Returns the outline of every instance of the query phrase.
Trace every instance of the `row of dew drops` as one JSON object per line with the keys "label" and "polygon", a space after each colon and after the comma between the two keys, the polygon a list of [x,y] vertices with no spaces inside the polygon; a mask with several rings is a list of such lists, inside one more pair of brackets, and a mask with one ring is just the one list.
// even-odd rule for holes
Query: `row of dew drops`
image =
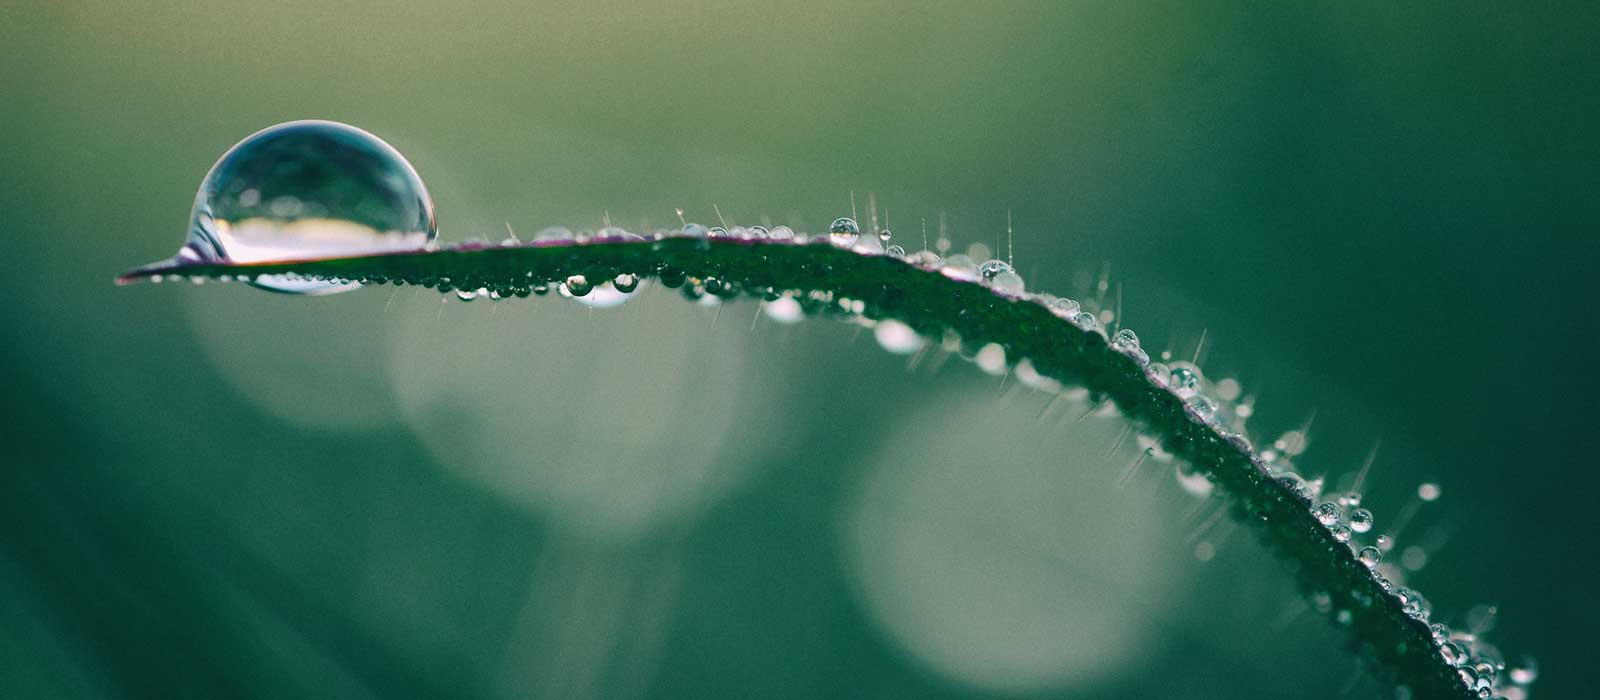
{"label": "row of dew drops", "polygon": [[[1114,349],[1142,366],[1148,379],[1182,399],[1190,418],[1213,428],[1226,440],[1249,453],[1255,463],[1306,504],[1309,511],[1336,541],[1347,545],[1381,588],[1399,601],[1408,616],[1429,623],[1432,608],[1422,594],[1400,584],[1406,569],[1419,569],[1426,556],[1420,547],[1407,548],[1404,568],[1384,564],[1384,556],[1395,548],[1394,534],[1375,533],[1376,521],[1357,490],[1324,494],[1324,478],[1305,479],[1294,470],[1293,459],[1304,451],[1307,439],[1302,431],[1290,431],[1259,451],[1244,435],[1244,424],[1253,412],[1253,402],[1231,378],[1211,384],[1193,362],[1170,361],[1170,352],[1153,361],[1132,329],[1107,330],[1116,321],[1113,310],[1092,311],[1075,299],[1025,291],[1024,281],[1010,262],[994,259],[977,262],[990,251],[977,243],[965,253],[948,254],[951,244],[942,226],[934,248],[909,253],[896,243],[890,228],[879,228],[876,236],[863,236],[855,217],[838,217],[825,234],[808,235],[784,226],[706,226],[686,221],[679,229],[654,232],[648,237],[608,225],[591,232],[548,226],[526,242],[510,234],[497,247],[633,242],[674,238],[732,239],[773,244],[829,244],[865,255],[886,255],[955,280],[984,285],[1000,296],[1036,303],[1084,331],[1102,335]],[[1486,625],[1481,622],[1471,630],[1458,630],[1434,621],[1429,626],[1440,656],[1456,670],[1461,683],[1481,698],[1524,699],[1537,675],[1537,665],[1531,658],[1509,667],[1497,648],[1479,638]],[[825,292],[788,292],[765,301],[763,311],[772,319],[789,324],[819,310],[842,313],[871,328],[881,347],[898,355],[919,352],[928,342],[907,325],[894,320],[874,321],[859,315],[864,306],[859,300],[835,299]],[[580,273],[553,285],[538,282],[506,289],[455,289],[450,278],[439,279],[436,286],[464,301],[545,295],[554,289],[559,295],[598,308],[620,305],[642,286],[638,275],[622,274],[596,285]],[[994,343],[969,353],[958,337],[949,333],[939,347],[976,363],[982,370],[997,375],[1012,371],[1023,385],[1055,394],[1070,391],[1033,369],[1026,357],[1010,366],[1003,348]],[[670,286],[683,286],[684,296],[710,306],[721,303],[728,282],[691,278],[664,281]],[[1213,484],[1190,466],[1179,463],[1176,477],[1187,492],[1199,496],[1210,495]],[[1417,503],[1437,500],[1441,489],[1430,482],[1419,487],[1416,500],[1400,517],[1409,521]],[[1328,595],[1315,596],[1317,607],[1347,625],[1352,618],[1350,611],[1332,611]],[[1145,456],[1171,462],[1153,439],[1140,437]],[[485,240],[461,242],[449,248],[466,252],[497,246]],[[332,280],[337,283],[356,284],[372,280]]]}
{"label": "row of dew drops", "polygon": [[[983,285],[1001,297],[1041,306],[1084,332],[1100,334],[1114,349],[1139,365],[1150,382],[1182,399],[1189,418],[1215,431],[1302,502],[1316,520],[1412,618],[1428,624],[1438,653],[1456,672],[1462,685],[1480,698],[1525,699],[1538,670],[1531,658],[1509,667],[1497,649],[1479,637],[1492,625],[1494,609],[1481,606],[1469,613],[1469,629],[1459,630],[1431,620],[1431,607],[1422,595],[1402,584],[1406,569],[1420,569],[1425,554],[1419,547],[1406,548],[1399,568],[1383,560],[1420,503],[1438,499],[1439,486],[1425,483],[1388,533],[1377,533],[1374,514],[1363,506],[1359,489],[1370,458],[1349,490],[1325,495],[1323,478],[1307,479],[1296,473],[1293,461],[1307,446],[1305,431],[1289,431],[1264,449],[1256,449],[1245,435],[1245,423],[1253,411],[1253,401],[1232,378],[1210,383],[1193,362],[1173,361],[1167,352],[1152,360],[1131,328],[1107,329],[1121,320],[1097,301],[1088,302],[1098,313],[1073,299],[1029,292],[1011,262],[992,258],[982,243],[954,255],[942,216],[932,250],[923,224],[923,249],[907,253],[887,226],[878,227],[876,201],[871,201],[870,235],[864,236],[855,214],[833,220],[825,234],[805,235],[785,226],[706,226],[686,221],[678,209],[680,227],[643,236],[605,222],[599,230],[574,232],[562,227],[545,228],[524,243],[510,229],[499,247],[635,242],[672,238],[727,239],[774,245],[831,244],[863,255],[888,256],[959,281]],[[341,254],[439,249],[431,202],[417,174],[397,151],[367,132],[334,122],[302,121],[270,127],[240,142],[211,168],[197,198],[187,244],[173,260],[180,263],[257,262],[240,257],[249,247],[228,250],[235,231],[269,231],[283,260],[313,257],[328,250],[306,249],[307,243],[329,238],[318,230],[336,230],[349,239]],[[790,324],[813,312],[843,315],[873,329],[877,342],[890,352],[911,355],[930,345],[904,322],[865,319],[863,301],[835,297],[827,291],[768,290],[745,290],[761,296],[766,316]],[[575,274],[553,285],[531,278],[527,283],[491,288],[442,277],[424,282],[465,302],[557,293],[593,307],[619,306],[642,287],[639,275],[623,274],[597,282]],[[997,343],[972,350],[948,332],[937,347],[974,362],[982,371],[997,375],[1014,373],[1021,384],[1059,396],[1086,395],[1081,388],[1069,389],[1035,370],[1025,357],[1011,364]],[[378,279],[323,279],[307,275],[220,275],[283,293],[320,294],[351,290]],[[658,281],[707,306],[739,293],[731,282],[658,269]],[[1214,484],[1190,465],[1180,462],[1174,469],[1180,486],[1195,496],[1210,496]],[[1350,610],[1334,611],[1330,595],[1314,595],[1318,610],[1347,625],[1354,619]],[[1141,457],[1173,462],[1152,437],[1140,436]],[[306,191],[301,173],[320,171],[326,191]],[[486,238],[450,247],[465,252],[496,246]],[[184,279],[201,284],[205,277],[155,274],[150,280]],[[1108,285],[1103,275],[1097,287],[1102,301]],[[1115,412],[1108,401],[1099,409]],[[1396,697],[1410,697],[1402,686]]]}
{"label": "row of dew drops", "polygon": [[[499,247],[629,242],[685,237],[803,245],[821,243],[847,248],[864,255],[887,255],[956,280],[982,284],[1001,296],[1037,303],[1082,330],[1105,336],[1110,346],[1142,366],[1148,379],[1182,399],[1190,418],[1213,428],[1226,440],[1250,453],[1254,462],[1305,503],[1312,515],[1338,542],[1346,544],[1382,589],[1398,600],[1408,615],[1427,624],[1432,608],[1422,594],[1401,584],[1407,569],[1418,570],[1427,554],[1419,547],[1406,548],[1405,566],[1386,565],[1383,558],[1396,547],[1395,534],[1377,533],[1374,513],[1363,506],[1359,480],[1351,490],[1325,494],[1324,478],[1307,479],[1296,472],[1293,461],[1307,446],[1304,431],[1290,431],[1258,451],[1244,435],[1244,424],[1253,412],[1253,397],[1243,396],[1238,381],[1227,379],[1211,384],[1193,362],[1170,361],[1170,352],[1153,361],[1132,329],[1107,330],[1116,319],[1111,309],[1095,313],[1075,299],[1025,291],[1025,283],[1012,264],[996,258],[978,262],[989,250],[979,243],[964,253],[948,254],[951,245],[942,228],[934,248],[909,253],[896,243],[889,228],[879,228],[876,237],[863,236],[855,217],[839,217],[821,236],[797,233],[787,226],[705,226],[687,221],[676,230],[654,232],[649,238],[609,225],[592,232],[549,226],[525,242],[510,234]],[[1492,624],[1493,608],[1475,609],[1473,630],[1454,629],[1435,621],[1429,627],[1440,656],[1455,669],[1461,683],[1480,698],[1524,699],[1537,675],[1537,664],[1529,658],[1509,667],[1499,651],[1480,637]],[[862,303],[817,292],[784,292],[763,304],[766,315],[783,323],[799,321],[817,300],[873,329],[876,341],[886,350],[900,355],[921,351],[928,343],[907,325],[893,320],[874,321],[859,315]],[[940,348],[967,358],[992,375],[1013,371],[1022,384],[1054,394],[1068,390],[1036,371],[1025,358],[1010,366],[1000,345],[991,344],[970,353],[963,350],[959,337],[949,334]],[[553,287],[560,295],[601,309],[622,303],[641,286],[638,275],[623,274],[597,285],[582,275],[572,275]],[[540,283],[503,292],[486,288],[452,290],[460,301],[546,295],[552,286]],[[689,298],[713,306],[729,295],[712,292],[722,282],[712,279],[688,278],[675,281]],[[1177,465],[1177,479],[1190,494],[1210,495],[1213,484],[1186,464]],[[1435,501],[1441,492],[1436,483],[1419,486],[1416,499],[1400,517],[1409,521],[1417,503]],[[1353,619],[1349,610],[1333,611],[1329,595],[1314,596],[1318,608],[1346,625]],[[1141,438],[1144,455],[1171,462],[1152,438]],[[475,250],[495,246],[487,241],[467,241],[451,247],[456,250]],[[441,291],[452,291],[447,277],[438,283]]]}

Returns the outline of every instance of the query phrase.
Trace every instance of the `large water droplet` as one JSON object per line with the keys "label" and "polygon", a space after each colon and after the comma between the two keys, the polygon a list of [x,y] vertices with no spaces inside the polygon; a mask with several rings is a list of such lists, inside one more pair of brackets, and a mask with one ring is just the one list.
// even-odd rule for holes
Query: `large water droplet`
{"label": "large water droplet", "polygon": [[[176,259],[192,263],[251,263],[420,250],[436,239],[436,222],[432,202],[418,174],[398,151],[367,131],[335,122],[310,120],[284,123],[257,132],[232,147],[213,166],[198,189],[185,244]],[[326,294],[358,288],[359,283],[299,279],[267,274],[250,282],[259,288],[294,294]]]}

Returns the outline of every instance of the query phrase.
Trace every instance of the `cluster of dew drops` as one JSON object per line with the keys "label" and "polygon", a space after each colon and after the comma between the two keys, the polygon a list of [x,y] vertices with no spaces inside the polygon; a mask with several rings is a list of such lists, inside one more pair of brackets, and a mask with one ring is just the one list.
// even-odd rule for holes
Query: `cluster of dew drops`
{"label": "cluster of dew drops", "polygon": [[[511,232],[498,245],[484,239],[454,244],[448,250],[469,251],[483,248],[638,242],[676,238],[733,240],[770,245],[833,245],[865,256],[887,256],[958,281],[981,285],[1009,301],[1037,304],[1086,333],[1100,334],[1113,349],[1141,366],[1148,381],[1182,399],[1188,416],[1249,456],[1255,466],[1301,500],[1314,518],[1412,618],[1429,625],[1435,650],[1477,697],[1523,700],[1538,671],[1531,658],[1509,667],[1497,649],[1479,637],[1492,623],[1494,608],[1475,607],[1465,631],[1430,621],[1431,607],[1422,595],[1402,584],[1406,571],[1421,568],[1425,554],[1419,546],[1404,549],[1400,567],[1383,561],[1420,504],[1438,499],[1438,485],[1423,484],[1389,531],[1378,533],[1373,513],[1363,506],[1359,490],[1365,466],[1349,491],[1324,494],[1324,479],[1301,477],[1293,463],[1306,449],[1305,431],[1290,431],[1260,450],[1244,435],[1254,402],[1233,378],[1210,383],[1193,362],[1173,361],[1169,352],[1152,359],[1132,329],[1112,326],[1121,320],[1102,304],[1029,291],[1010,261],[991,259],[982,243],[954,255],[942,219],[934,246],[911,252],[896,243],[888,226],[878,227],[875,201],[867,236],[854,215],[836,218],[825,233],[809,235],[784,226],[705,226],[679,218],[681,227],[640,235],[606,223],[596,231],[546,227],[524,242]],[[332,122],[290,122],[255,133],[225,154],[203,181],[192,217],[188,241],[175,262],[247,262],[227,249],[232,231],[284,231],[276,250],[286,259],[306,258],[328,251],[299,249],[297,241],[325,240],[327,236],[307,235],[306,225],[334,222],[348,239],[349,231],[364,232],[372,241],[351,240],[339,254],[439,249],[430,200],[415,172],[398,152],[368,132]],[[863,302],[820,291],[767,291],[761,304],[765,315],[781,323],[796,323],[808,313],[831,313],[871,328],[880,346],[894,354],[920,353],[931,344],[902,321],[866,319]],[[641,288],[641,278],[629,273],[596,282],[578,273],[552,285],[531,278],[526,284],[492,288],[468,285],[443,277],[428,284],[465,302],[556,293],[592,307],[619,306]],[[963,357],[991,375],[1015,375],[1020,384],[1061,397],[1086,395],[1036,371],[1026,357],[1008,363],[1003,347],[992,343],[972,352],[954,332],[947,332],[936,349]],[[234,277],[280,293],[317,294],[351,290],[370,280],[327,280],[291,275]],[[658,281],[705,305],[714,306],[735,292],[730,282],[663,271]],[[1179,484],[1193,496],[1210,496],[1213,484],[1193,466],[1181,462],[1174,468]],[[301,174],[316,169],[336,186],[326,193],[281,187],[305,178],[273,179],[273,173]],[[1140,435],[1141,460],[1174,461],[1152,438]],[[1333,611],[1330,595],[1313,595],[1318,610],[1347,625],[1354,618],[1349,610]],[[372,201],[410,203],[409,210],[373,212]],[[282,212],[314,212],[301,220]],[[1097,288],[1103,300],[1107,281],[1102,277]],[[1196,556],[1209,559],[1209,545]],[[1116,412],[1108,401],[1099,410]],[[1403,686],[1396,697],[1410,697]]]}

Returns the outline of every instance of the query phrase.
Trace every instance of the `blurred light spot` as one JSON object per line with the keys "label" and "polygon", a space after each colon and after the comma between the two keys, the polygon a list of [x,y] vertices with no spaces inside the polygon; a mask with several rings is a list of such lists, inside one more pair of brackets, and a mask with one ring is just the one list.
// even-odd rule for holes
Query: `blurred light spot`
{"label": "blurred light spot", "polygon": [[902,649],[940,674],[986,690],[1020,692],[1089,684],[1126,670],[1148,640],[1151,624],[1170,597],[1173,583],[1158,543],[1163,541],[1154,490],[1109,488],[1118,468],[1134,458],[1133,443],[1109,457],[1105,454],[1125,425],[1118,420],[1094,420],[1070,426],[1036,419],[1037,408],[930,396],[928,407],[886,438],[846,515],[843,533],[853,579],[869,613]]}

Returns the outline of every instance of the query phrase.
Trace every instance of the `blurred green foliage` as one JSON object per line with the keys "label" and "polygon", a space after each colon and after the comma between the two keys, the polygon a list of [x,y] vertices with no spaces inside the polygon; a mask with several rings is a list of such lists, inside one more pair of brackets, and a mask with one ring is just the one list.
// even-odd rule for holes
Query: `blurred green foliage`
{"label": "blurred green foliage", "polygon": [[[1442,483],[1446,497],[1417,516],[1406,539],[1435,547],[1413,581],[1452,623],[1474,604],[1497,603],[1500,646],[1540,657],[1542,695],[1592,696],[1583,643],[1600,618],[1587,594],[1600,556],[1579,534],[1592,529],[1594,374],[1585,370],[1596,337],[1597,14],[1591,4],[962,4],[816,3],[800,8],[725,3],[197,4],[61,3],[0,5],[0,231],[6,232],[3,372],[8,411],[0,492],[0,695],[7,697],[1324,697],[1380,691],[1358,675],[1334,628],[1299,610],[1288,575],[1230,523],[1215,524],[1156,469],[1117,490],[1116,424],[1036,419],[1042,402],[957,363],[912,371],[842,324],[752,325],[753,304],[703,310],[657,294],[606,313],[548,301],[463,305],[381,290],[310,301],[234,287],[113,289],[112,274],[175,249],[198,180],[223,149],[260,126],[307,116],[349,121],[383,136],[411,158],[435,195],[446,240],[613,219],[631,227],[714,214],[817,228],[872,191],[909,241],[946,211],[957,240],[994,242],[1014,210],[1017,266],[1032,288],[1079,295],[1106,264],[1147,347],[1189,353],[1206,330],[1205,368],[1259,394],[1254,429],[1267,438],[1316,414],[1307,472],[1350,473],[1381,437],[1368,503],[1390,523],[1421,479]],[[1195,561],[1194,540],[1216,541],[1215,559]]]}

